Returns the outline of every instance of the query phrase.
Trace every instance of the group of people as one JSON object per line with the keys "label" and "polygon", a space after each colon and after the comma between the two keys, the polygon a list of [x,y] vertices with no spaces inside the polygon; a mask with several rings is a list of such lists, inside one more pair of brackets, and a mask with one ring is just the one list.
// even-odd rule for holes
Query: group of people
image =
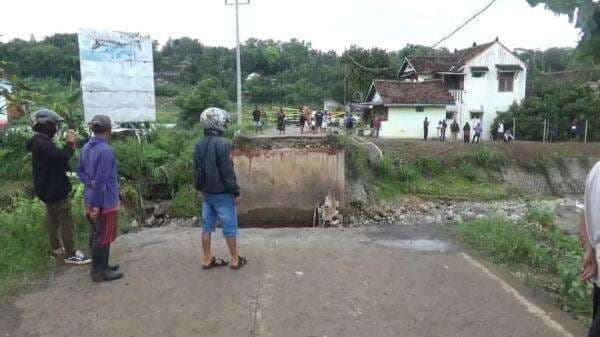
{"label": "group of people", "polygon": [[[482,123],[478,120],[476,120],[473,127],[469,121],[467,121],[462,128],[463,134],[463,143],[478,143],[480,142],[483,131]],[[512,142],[515,138],[510,129],[504,131],[504,123],[499,122],[496,138],[497,141],[504,141],[508,143]],[[438,121],[437,132],[437,138],[441,141],[445,141],[448,127],[446,120]],[[459,136],[460,126],[455,118],[450,125],[451,140],[457,143]],[[423,132],[424,140],[428,141],[430,121],[426,116],[423,123]]]}
{"label": "group of people", "polygon": [[51,250],[50,254],[55,258],[63,256],[65,263],[79,265],[92,264],[91,277],[94,282],[110,281],[124,277],[117,264],[109,264],[110,246],[116,237],[119,205],[119,192],[117,162],[115,154],[109,143],[112,126],[110,118],[103,115],[96,116],[91,120],[90,127],[94,135],[83,147],[76,172],[78,177],[85,187],[85,215],[90,226],[90,235],[89,246],[91,253],[91,258],[75,248],[74,235],[74,227],[71,210],[70,194],[72,187],[66,172],[71,170],[70,161],[76,148],[77,136],[73,129],[66,132],[64,148],[58,148],[53,140],[64,120],[53,110],[41,109],[32,116],[32,128],[35,133],[26,143],[27,148],[32,154],[33,183],[36,196],[46,205],[46,224]]}
{"label": "group of people", "polygon": [[318,109],[312,109],[308,107],[299,107],[298,110],[300,132],[301,134],[310,133],[320,134],[321,133],[326,133],[329,125],[329,120],[330,118],[329,111],[327,110],[322,111]]}
{"label": "group of people", "polygon": [[[124,277],[117,264],[109,264],[110,246],[116,237],[119,208],[118,162],[110,142],[112,131],[112,120],[106,115],[96,115],[89,124],[93,135],[82,148],[76,172],[77,176],[85,188],[84,197],[85,215],[90,228],[89,246],[91,258],[76,248],[70,196],[72,189],[67,173],[71,171],[70,162],[77,146],[77,133],[72,130],[67,130],[62,149],[56,146],[54,139],[59,132],[63,120],[55,111],[43,109],[32,114],[32,128],[35,134],[26,143],[26,147],[32,154],[33,183],[36,196],[46,205],[46,224],[50,245],[50,255],[54,258],[63,257],[66,264],[79,265],[91,264],[91,278],[93,282],[112,281]],[[205,136],[197,146],[194,154],[195,172],[188,173],[196,177],[196,188],[203,193],[202,214],[202,234],[203,256],[202,269],[208,269],[229,265],[233,269],[239,269],[247,263],[247,259],[239,254],[237,243],[238,228],[236,206],[241,201],[231,153],[231,144],[224,138],[229,120],[228,113],[219,109],[209,109],[201,115]],[[222,221],[224,235],[231,254],[229,261],[213,256],[211,250],[211,235],[215,230],[217,219]]]}

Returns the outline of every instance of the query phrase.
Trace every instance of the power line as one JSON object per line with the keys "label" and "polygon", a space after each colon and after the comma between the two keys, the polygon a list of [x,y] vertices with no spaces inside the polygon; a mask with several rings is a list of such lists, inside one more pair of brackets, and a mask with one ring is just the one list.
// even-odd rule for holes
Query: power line
{"label": "power line", "polygon": [[346,55],[354,64],[363,69],[368,71],[375,72],[381,72],[390,70],[393,67],[377,68],[373,68],[367,67],[363,65],[358,62],[348,53],[346,53]]}
{"label": "power line", "polygon": [[426,54],[428,54],[432,51],[440,44],[446,40],[451,37],[463,28],[472,21],[491,7],[496,1],[497,0],[492,0],[491,2],[482,9],[476,13],[474,15],[461,25],[459,26],[453,31],[449,34],[444,37],[439,41],[432,46]]}
{"label": "power line", "polygon": [[[471,17],[466,21],[450,33],[444,37],[428,49],[428,51],[424,54],[426,55],[430,54],[437,46],[454,35],[471,22],[490,8],[497,0],[492,0],[482,9],[477,12]],[[363,65],[358,62],[347,52],[346,55],[355,65],[364,70],[374,72],[380,72],[389,70],[394,67],[378,68],[373,68],[367,67]]]}

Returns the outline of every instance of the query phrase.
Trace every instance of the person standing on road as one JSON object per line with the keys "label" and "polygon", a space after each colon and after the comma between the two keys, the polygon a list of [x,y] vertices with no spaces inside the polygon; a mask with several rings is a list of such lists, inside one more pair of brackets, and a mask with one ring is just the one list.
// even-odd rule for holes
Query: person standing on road
{"label": "person standing on road", "polygon": [[261,116],[261,112],[256,104],[255,109],[252,114],[255,128],[255,133],[263,133],[262,126]]}
{"label": "person standing on road", "polygon": [[498,125],[497,132],[497,140],[500,142],[504,140],[504,126],[503,122],[500,121]]}
{"label": "person standing on road", "polygon": [[463,128],[464,139],[464,143],[470,143],[470,139],[471,127],[469,123],[470,122],[466,122]]}
{"label": "person standing on road", "polygon": [[451,125],[451,133],[452,141],[458,141],[458,135],[460,131],[460,127],[456,120],[457,119],[454,119]]}
{"label": "person standing on road", "polygon": [[427,141],[428,137],[429,126],[430,122],[429,122],[427,117],[425,117],[423,124],[424,136],[424,140]]}
{"label": "person standing on road", "polygon": [[92,252],[92,264],[91,277],[94,282],[110,281],[122,278],[124,274],[117,271],[119,265],[109,265],[110,245],[116,239],[119,203],[118,166],[114,151],[109,143],[112,129],[112,123],[110,117],[103,115],[96,115],[89,124],[94,135],[83,148],[77,170],[77,175],[85,187],[85,194],[84,199],[87,218],[91,226],[90,241]]}
{"label": "person standing on road", "polygon": [[325,110],[323,116],[322,128],[323,128],[325,134],[327,134],[328,127],[329,121],[329,111],[327,110]]}
{"label": "person standing on road", "polygon": [[306,122],[306,121],[302,107],[299,107],[299,111],[298,113],[299,117],[299,121],[300,131],[301,135],[304,134],[304,129]]}
{"label": "person standing on road", "polygon": [[569,129],[570,141],[573,142],[578,140],[580,131],[579,123],[577,118],[575,118],[572,122]]}
{"label": "person standing on road", "polygon": [[[203,196],[202,209],[202,236],[203,256],[202,269],[210,269],[230,265],[231,269],[239,269],[247,263],[247,259],[239,255],[239,251],[237,243],[238,227],[236,208],[240,201],[240,191],[237,181],[233,161],[231,157],[231,144],[224,138],[229,120],[229,115],[224,110],[212,108],[202,112],[201,119],[204,131],[204,138],[196,146],[194,157],[196,173],[196,189],[202,192]],[[223,234],[230,252],[231,258],[230,262],[214,256],[211,250],[211,238],[216,226],[217,218],[223,222]]]}
{"label": "person standing on road", "polygon": [[285,134],[285,127],[286,129],[285,120],[285,114],[282,109],[281,107],[277,115],[277,128],[279,132],[280,136],[281,134]]}
{"label": "person standing on road", "polygon": [[474,143],[478,143],[480,142],[480,138],[483,130],[480,122],[477,122],[476,126],[474,128],[474,136],[472,142]]}
{"label": "person standing on road", "polygon": [[319,110],[317,110],[315,114],[315,132],[318,134],[320,134],[322,130],[323,120],[323,113]]}
{"label": "person standing on road", "polygon": [[444,141],[446,140],[446,133],[448,126],[446,119],[442,120],[442,125],[441,136],[442,136],[441,140]]}
{"label": "person standing on road", "polygon": [[598,263],[600,244],[600,163],[598,161],[587,176],[583,209],[580,222],[580,239],[584,254],[582,265],[582,278],[587,281],[593,283],[593,320],[588,335],[590,337],[600,337],[600,315],[598,314],[600,309],[600,279],[598,273]]}
{"label": "person standing on road", "polygon": [[52,140],[59,129],[59,125],[64,121],[57,113],[51,110],[43,109],[33,113],[32,128],[35,133],[33,137],[26,142],[26,147],[32,154],[33,181],[35,194],[46,205],[46,224],[51,250],[51,256],[56,257],[65,255],[64,263],[80,265],[91,263],[91,259],[75,248],[74,237],[74,227],[71,210],[71,201],[69,197],[72,187],[66,173],[71,170],[69,162],[73,155],[75,149],[76,135],[72,129],[68,131],[66,137],[66,144],[63,149],[58,149]]}
{"label": "person standing on road", "polygon": [[381,118],[380,116],[376,116],[373,124],[374,126],[374,136],[375,138],[379,138],[379,135],[381,127]]}

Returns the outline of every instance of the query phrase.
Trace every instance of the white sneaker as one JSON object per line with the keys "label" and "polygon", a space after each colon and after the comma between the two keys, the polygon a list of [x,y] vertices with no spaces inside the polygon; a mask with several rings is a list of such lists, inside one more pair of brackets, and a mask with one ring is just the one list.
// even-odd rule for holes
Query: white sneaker
{"label": "white sneaker", "polygon": [[64,260],[66,264],[81,265],[83,265],[91,263],[91,258],[90,258],[86,256],[79,250],[77,250],[74,256],[68,257]]}

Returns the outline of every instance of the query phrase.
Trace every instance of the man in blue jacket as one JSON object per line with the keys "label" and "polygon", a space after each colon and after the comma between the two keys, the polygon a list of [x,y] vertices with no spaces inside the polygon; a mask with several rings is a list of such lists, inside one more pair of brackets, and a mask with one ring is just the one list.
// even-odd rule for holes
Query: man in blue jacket
{"label": "man in blue jacket", "polygon": [[112,148],[109,143],[112,127],[110,117],[102,115],[97,115],[92,120],[90,125],[94,135],[84,147],[82,152],[77,170],[77,175],[85,186],[85,194],[84,199],[86,210],[86,215],[91,226],[90,244],[92,251],[92,267],[91,274],[93,282],[111,281],[123,277],[123,273],[117,271],[118,265],[109,265],[110,244],[114,241],[116,237],[119,202],[118,170],[116,157]]}
{"label": "man in blue jacket", "polygon": [[238,229],[236,206],[240,200],[240,193],[231,156],[231,145],[224,137],[229,119],[227,112],[216,108],[210,108],[202,113],[201,120],[204,130],[204,138],[196,146],[194,158],[196,173],[196,188],[203,193],[202,216],[203,227],[202,242],[204,254],[202,268],[207,269],[226,266],[228,262],[213,256],[211,250],[211,235],[215,230],[217,219],[221,219],[223,226],[223,231],[231,256],[231,269],[239,269],[247,263],[247,259],[239,255],[237,243]]}

